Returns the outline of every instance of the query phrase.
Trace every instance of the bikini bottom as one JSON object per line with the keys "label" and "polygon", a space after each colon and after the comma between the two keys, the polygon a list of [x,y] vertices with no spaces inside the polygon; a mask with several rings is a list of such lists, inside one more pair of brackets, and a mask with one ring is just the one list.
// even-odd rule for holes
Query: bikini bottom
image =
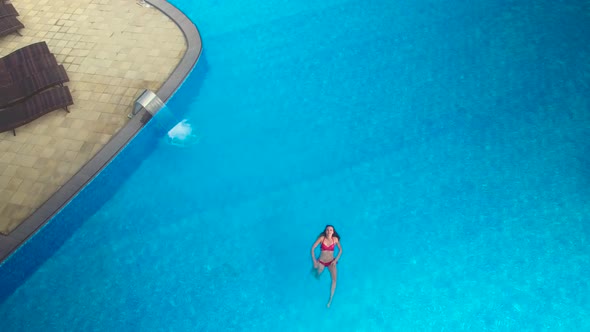
{"label": "bikini bottom", "polygon": [[323,262],[320,260],[317,261],[326,267],[330,266],[331,264],[335,259],[334,259],[329,262]]}

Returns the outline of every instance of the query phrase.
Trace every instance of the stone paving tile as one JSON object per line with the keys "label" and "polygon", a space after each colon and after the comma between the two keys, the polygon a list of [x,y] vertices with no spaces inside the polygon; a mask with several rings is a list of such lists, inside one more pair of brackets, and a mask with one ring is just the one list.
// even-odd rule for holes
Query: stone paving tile
{"label": "stone paving tile", "polygon": [[0,38],[0,56],[4,56],[17,49],[38,41],[46,41],[59,63],[64,65],[70,79],[69,85],[74,101],[69,113],[59,110],[48,114],[26,125],[16,129],[16,137],[10,132],[0,133],[0,233],[8,234],[54,193],[73,175],[126,123],[134,101],[143,89],[157,90],[177,65],[187,49],[184,37],[176,25],[167,17],[154,8],[145,8],[130,0],[19,0],[11,1],[20,14],[19,19],[25,26],[20,35],[15,34]]}

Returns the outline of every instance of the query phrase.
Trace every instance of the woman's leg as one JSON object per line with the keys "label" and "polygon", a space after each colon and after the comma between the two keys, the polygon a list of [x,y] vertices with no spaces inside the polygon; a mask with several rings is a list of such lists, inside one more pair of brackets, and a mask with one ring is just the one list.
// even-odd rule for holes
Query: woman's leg
{"label": "woman's leg", "polygon": [[315,268],[316,278],[319,278],[320,275],[323,271],[325,267],[323,264],[318,261],[317,264],[317,266]]}
{"label": "woman's leg", "polygon": [[331,274],[331,287],[330,296],[329,300],[327,304],[327,308],[329,308],[331,304],[334,294],[336,286],[337,280],[337,269],[336,265],[330,265],[328,268]]}

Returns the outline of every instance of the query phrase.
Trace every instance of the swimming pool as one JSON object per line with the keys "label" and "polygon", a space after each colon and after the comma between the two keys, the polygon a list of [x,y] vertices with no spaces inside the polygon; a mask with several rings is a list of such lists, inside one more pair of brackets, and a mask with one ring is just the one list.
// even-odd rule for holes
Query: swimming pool
{"label": "swimming pool", "polygon": [[[0,303],[2,331],[127,330],[285,330],[398,331],[449,330],[580,331],[590,329],[589,228],[587,221],[590,168],[588,153],[590,49],[586,42],[589,9],[576,2],[541,1],[531,5],[512,1],[455,4],[439,1],[398,2],[333,0],[315,3],[278,0],[262,3],[202,1],[172,1],[199,25],[205,52],[196,69],[168,104],[106,170],[6,264],[18,265],[29,277],[9,276],[21,285]],[[327,273],[318,282],[310,274],[309,248],[327,223],[335,225],[342,238],[344,252],[339,265],[339,282],[332,308],[325,309],[330,285]],[[171,124],[182,120],[191,125],[193,136],[179,144],[165,135]]]}

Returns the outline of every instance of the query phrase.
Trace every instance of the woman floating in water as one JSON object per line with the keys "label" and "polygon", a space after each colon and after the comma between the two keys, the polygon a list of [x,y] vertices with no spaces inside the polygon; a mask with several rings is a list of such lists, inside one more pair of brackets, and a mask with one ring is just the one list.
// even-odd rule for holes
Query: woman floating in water
{"label": "woman floating in water", "polygon": [[[342,248],[340,242],[340,237],[332,225],[327,225],[324,231],[319,236],[313,245],[311,250],[311,254],[316,277],[318,278],[326,266],[330,272],[332,281],[330,296],[327,306],[329,308],[331,304],[336,287],[337,277],[337,267],[336,265],[342,253]],[[317,260],[314,253],[315,248],[321,243],[321,250],[319,258]],[[338,246],[339,251],[337,257],[334,258],[334,252],[335,246]]]}

